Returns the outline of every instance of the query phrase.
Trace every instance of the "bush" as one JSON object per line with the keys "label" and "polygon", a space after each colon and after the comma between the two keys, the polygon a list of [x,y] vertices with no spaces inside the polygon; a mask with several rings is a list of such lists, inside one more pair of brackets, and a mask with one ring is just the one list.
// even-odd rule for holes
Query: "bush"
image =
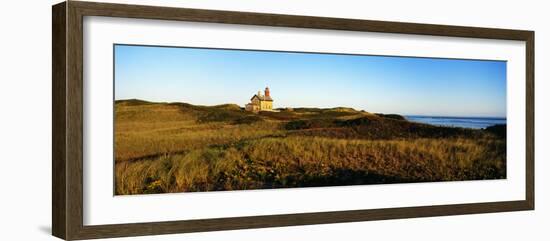
{"label": "bush", "polygon": [[500,138],[506,138],[507,132],[507,125],[502,124],[498,124],[496,125],[490,126],[484,129],[486,131],[495,135]]}
{"label": "bush", "polygon": [[234,124],[251,124],[257,122],[262,121],[264,120],[260,117],[255,115],[251,116],[247,116],[237,119],[232,122]]}
{"label": "bush", "polygon": [[374,114],[380,117],[391,119],[400,120],[406,120],[406,118],[400,115],[394,114],[385,114],[378,113]]}

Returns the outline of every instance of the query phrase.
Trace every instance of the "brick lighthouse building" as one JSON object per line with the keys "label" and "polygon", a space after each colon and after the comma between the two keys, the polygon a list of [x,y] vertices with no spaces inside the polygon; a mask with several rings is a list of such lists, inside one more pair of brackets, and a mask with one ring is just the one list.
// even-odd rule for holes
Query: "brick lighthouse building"
{"label": "brick lighthouse building", "polygon": [[254,112],[265,111],[272,111],[273,105],[273,100],[270,94],[270,91],[268,87],[266,87],[262,96],[261,91],[257,91],[259,92],[251,97],[251,102],[247,104],[246,103],[245,110]]}

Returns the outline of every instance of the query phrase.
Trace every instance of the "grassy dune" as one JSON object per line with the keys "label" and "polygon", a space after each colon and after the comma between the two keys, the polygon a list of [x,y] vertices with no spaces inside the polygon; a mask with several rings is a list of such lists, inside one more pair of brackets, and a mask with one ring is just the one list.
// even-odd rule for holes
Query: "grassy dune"
{"label": "grassy dune", "polygon": [[300,108],[255,114],[243,111],[237,105],[199,106],[181,103],[153,103],[137,100],[116,101],[115,108],[115,168],[116,194],[130,194],[249,189],[390,183],[494,179],[506,178],[506,149],[505,128],[501,126],[480,130],[440,127],[409,122],[397,115],[373,114],[348,108],[319,109],[313,108]]}

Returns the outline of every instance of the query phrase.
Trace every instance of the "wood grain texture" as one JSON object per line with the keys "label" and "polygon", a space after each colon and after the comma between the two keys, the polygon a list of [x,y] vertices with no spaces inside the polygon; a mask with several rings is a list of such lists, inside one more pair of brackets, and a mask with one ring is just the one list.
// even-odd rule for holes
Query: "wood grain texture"
{"label": "wood grain texture", "polygon": [[335,223],[381,220],[425,217],[485,213],[526,210],[529,208],[526,202],[522,201],[512,201],[510,202],[482,203],[478,204],[443,205],[439,206],[414,207],[348,211],[326,212],[294,214],[228,218],[211,219],[184,221],[158,222],[149,223],[85,226],[79,237],[87,239],[94,238],[121,237],[128,236],[182,233],[226,230],[258,228]]}
{"label": "wood grain texture", "polygon": [[[52,229],[55,236],[69,240],[177,233],[237,229],[347,222],[482,213],[529,210],[534,209],[534,32],[530,31],[426,24],[406,23],[348,19],[236,12],[115,4],[68,1],[54,6],[52,22],[53,27],[52,56],[53,107],[52,196]],[[526,200],[521,200],[485,203],[361,210],[292,214],[179,221],[89,226],[83,226],[83,75],[83,16],[101,16],[220,23],[321,29],[443,36],[494,39],[515,40],[526,41],[526,85],[527,89],[526,134]]]}
{"label": "wood grain texture", "polygon": [[440,36],[483,38],[515,40],[525,40],[529,35],[531,31],[488,28],[440,25],[366,20],[322,17],[242,12],[176,8],[152,6],[117,4],[86,2],[71,2],[75,5],[82,9],[83,14],[89,16],[100,16],[170,20],[237,24],[267,26],[290,27],[308,28],[334,30],[360,31]]}
{"label": "wood grain texture", "polygon": [[526,201],[529,205],[531,210],[534,210],[535,206],[535,163],[534,159],[535,147],[535,85],[534,75],[535,71],[535,32],[530,32],[525,40],[526,42],[526,161]]}
{"label": "wood grain texture", "polygon": [[65,156],[66,150],[66,141],[65,137],[66,131],[65,111],[66,103],[65,97],[66,89],[66,73],[65,69],[66,63],[66,23],[65,19],[66,3],[60,3],[52,7],[52,234],[57,237],[66,238],[66,200],[67,196],[66,187],[66,160]]}
{"label": "wood grain texture", "polygon": [[83,124],[83,22],[83,16],[78,6],[68,1],[67,12],[67,91],[66,93],[67,105],[67,132],[66,136],[67,140],[67,147],[66,154],[67,162],[66,166],[67,170],[67,194],[69,197],[67,200],[67,235],[67,239],[75,239],[81,236],[79,234],[83,227]]}

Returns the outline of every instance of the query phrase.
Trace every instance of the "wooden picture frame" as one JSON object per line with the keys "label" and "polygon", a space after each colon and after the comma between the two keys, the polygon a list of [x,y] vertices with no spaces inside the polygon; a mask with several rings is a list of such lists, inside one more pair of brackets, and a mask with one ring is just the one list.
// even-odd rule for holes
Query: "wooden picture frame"
{"label": "wooden picture frame", "polygon": [[[534,31],[482,28],[394,22],[268,14],[161,7],[85,2],[69,1],[53,5],[52,24],[53,29],[52,54],[53,105],[52,122],[53,133],[52,162],[52,232],[54,236],[68,240],[163,234],[271,227],[394,219],[529,210],[534,210]],[[526,79],[526,154],[525,158],[526,172],[525,200],[481,203],[358,210],[225,218],[144,223],[116,224],[88,226],[83,223],[83,21],[83,16],[104,16],[120,18],[134,18],[251,25],[287,27],[408,34],[525,41]]]}

